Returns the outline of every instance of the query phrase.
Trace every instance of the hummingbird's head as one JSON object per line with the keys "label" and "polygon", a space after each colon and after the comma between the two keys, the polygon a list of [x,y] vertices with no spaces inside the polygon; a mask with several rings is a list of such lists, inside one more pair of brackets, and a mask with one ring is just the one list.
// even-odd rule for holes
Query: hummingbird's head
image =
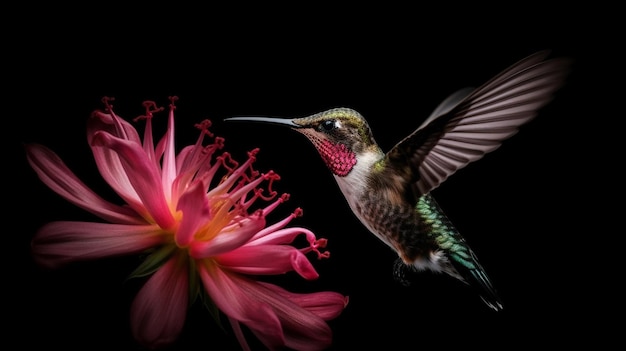
{"label": "hummingbird's head", "polygon": [[226,121],[255,121],[288,126],[304,135],[310,140],[332,172],[338,176],[344,176],[348,174],[356,163],[360,155],[373,151],[379,152],[378,147],[367,122],[357,111],[347,108],[335,108],[306,117],[289,119],[262,117],[239,117],[227,118]]}

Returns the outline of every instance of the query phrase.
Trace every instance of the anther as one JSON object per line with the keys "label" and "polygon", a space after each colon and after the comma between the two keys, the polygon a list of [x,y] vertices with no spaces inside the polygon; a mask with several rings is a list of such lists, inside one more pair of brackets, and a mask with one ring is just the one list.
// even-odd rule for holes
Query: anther
{"label": "anther", "polygon": [[263,175],[264,180],[269,180],[269,182],[267,188],[270,194],[268,198],[262,196],[263,199],[268,200],[274,198],[277,194],[277,192],[272,189],[273,182],[276,180],[280,180],[280,176],[276,173],[274,171],[270,170],[268,173]]}
{"label": "anther", "polygon": [[301,217],[303,214],[303,210],[299,207],[295,209],[292,215],[295,218]]}
{"label": "anther", "polygon": [[162,111],[165,108],[161,107],[157,107],[157,104],[153,101],[147,100],[142,103],[145,109],[145,115],[141,115],[133,119],[134,123],[140,120],[152,118],[153,117],[153,113]]}
{"label": "anther", "polygon": [[211,127],[212,123],[209,119],[206,119],[201,122],[194,125],[197,129],[201,130],[201,134],[202,133],[209,136],[209,137],[213,137],[215,135],[209,131],[208,128]]}
{"label": "anther", "polygon": [[115,98],[114,97],[110,97],[104,96],[101,100],[105,107],[106,112],[111,113],[112,113],[112,109],[113,105],[109,103],[115,100]]}
{"label": "anther", "polygon": [[[233,173],[235,169],[239,166],[239,163],[231,158],[230,154],[228,152],[224,152],[222,155],[217,157],[217,160],[221,162],[222,166],[227,169],[229,175]],[[232,167],[227,164],[227,160],[232,166]]]}
{"label": "anther", "polygon": [[168,98],[170,101],[170,109],[176,109],[175,102],[179,99],[178,96],[169,96]]}
{"label": "anther", "polygon": [[259,148],[256,148],[248,152],[248,157],[254,161],[256,160],[256,156],[260,150]]}

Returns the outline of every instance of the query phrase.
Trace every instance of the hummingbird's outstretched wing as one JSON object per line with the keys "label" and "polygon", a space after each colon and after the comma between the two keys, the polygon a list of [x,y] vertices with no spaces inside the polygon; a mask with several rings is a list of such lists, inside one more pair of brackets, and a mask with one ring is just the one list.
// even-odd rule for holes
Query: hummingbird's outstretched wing
{"label": "hummingbird's outstretched wing", "polygon": [[567,58],[546,59],[550,52],[540,51],[514,64],[474,91],[468,89],[460,90],[441,103],[420,127],[393,147],[386,155],[386,164],[391,167],[403,167],[410,166],[414,179],[409,180],[417,198],[433,190],[455,172],[499,147],[503,141],[516,133],[519,127],[533,118],[541,108],[551,100],[556,90],[562,85],[569,70],[570,62]]}

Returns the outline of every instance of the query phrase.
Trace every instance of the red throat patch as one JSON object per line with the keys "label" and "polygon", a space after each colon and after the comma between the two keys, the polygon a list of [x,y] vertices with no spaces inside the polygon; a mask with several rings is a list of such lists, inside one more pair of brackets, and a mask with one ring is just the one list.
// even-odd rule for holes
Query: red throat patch
{"label": "red throat patch", "polygon": [[335,175],[343,177],[348,174],[356,163],[356,155],[343,144],[339,143],[335,144],[327,140],[322,140],[317,146],[319,152],[326,164]]}

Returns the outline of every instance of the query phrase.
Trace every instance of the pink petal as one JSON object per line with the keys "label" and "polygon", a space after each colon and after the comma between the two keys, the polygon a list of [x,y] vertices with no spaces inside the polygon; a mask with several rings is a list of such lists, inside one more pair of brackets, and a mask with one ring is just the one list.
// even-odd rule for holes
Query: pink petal
{"label": "pink petal", "polygon": [[288,244],[293,242],[296,237],[300,235],[304,235],[309,243],[313,243],[316,241],[316,237],[314,233],[308,229],[297,227],[291,227],[289,228],[282,229],[271,232],[269,232],[265,229],[256,234],[254,238],[250,241],[249,245],[257,245],[280,244]]}
{"label": "pink petal", "polygon": [[87,124],[87,134],[88,142],[91,147],[97,166],[103,178],[115,191],[125,201],[135,210],[143,214],[145,210],[138,195],[131,184],[116,152],[107,148],[93,146],[93,140],[96,133],[106,132],[112,135],[123,139],[128,140],[140,145],[141,141],[135,129],[127,122],[117,117],[113,118],[111,115],[96,111],[92,115]]}
{"label": "pink petal", "polygon": [[[298,350],[324,350],[332,343],[332,333],[329,327],[323,319],[292,301],[286,298],[290,296],[287,292],[281,293],[282,288],[275,286],[271,289],[267,287],[272,285],[238,278],[234,274],[231,278],[233,283],[238,287],[239,293],[243,294],[252,300],[265,306],[269,306],[273,312],[270,314],[279,318],[284,340],[284,345],[279,345],[283,348]],[[271,349],[276,336],[265,332],[261,329],[262,325],[254,324],[248,324],[244,322],[267,347]],[[259,314],[259,319],[265,312],[259,312],[250,307],[248,313]]]}
{"label": "pink petal", "polygon": [[197,259],[216,256],[233,250],[240,247],[247,242],[251,237],[265,226],[265,220],[263,216],[253,215],[238,224],[224,228],[215,237],[210,240],[204,241],[195,241],[190,244],[190,255]]}
{"label": "pink petal", "polygon": [[251,351],[251,350],[245,338],[245,336],[240,324],[236,319],[229,317],[227,317],[228,320],[232,328],[235,335],[239,342],[241,347],[242,347],[243,351]]}
{"label": "pink petal", "polygon": [[141,142],[139,135],[136,130],[131,124],[115,115],[116,116],[100,111],[94,111],[87,123],[87,134],[89,143],[91,144],[90,138],[98,131],[104,131],[119,138],[131,141],[140,144]]}
{"label": "pink petal", "polygon": [[233,271],[248,274],[264,275],[269,274],[282,274],[294,270],[306,279],[312,280],[318,278],[318,274],[306,256],[299,250],[291,246],[281,245],[265,245],[261,246],[245,246],[230,252],[219,255],[216,259],[222,265]]}
{"label": "pink petal", "polygon": [[161,173],[162,177],[162,185],[163,189],[168,189],[165,195],[168,202],[171,202],[171,191],[174,180],[176,177],[175,147],[174,143],[175,139],[174,134],[174,107],[172,101],[168,117],[168,125],[165,138],[165,148],[162,160],[162,169]]}
{"label": "pink petal", "polygon": [[278,295],[282,296],[286,299],[290,300],[309,311],[315,314],[325,320],[330,320],[338,317],[345,308],[349,301],[348,297],[338,293],[329,291],[309,293],[303,294],[290,292],[275,285],[261,282],[259,283],[273,291]]}
{"label": "pink petal", "polygon": [[43,183],[55,192],[73,204],[107,221],[115,223],[137,224],[145,222],[137,213],[128,208],[115,205],[103,199],[86,186],[63,162],[56,154],[44,146],[35,144],[26,145],[27,158],[29,163]]}
{"label": "pink petal", "polygon": [[282,328],[276,314],[269,305],[260,301],[255,295],[255,291],[254,286],[259,286],[233,274],[227,274],[223,271],[213,267],[209,268],[200,264],[198,270],[204,286],[210,296],[219,309],[229,317],[242,323],[249,327],[257,336],[262,335],[262,340],[267,347],[271,349],[278,349],[285,343]]}
{"label": "pink petal", "polygon": [[32,248],[35,259],[44,266],[55,267],[73,261],[93,259],[116,255],[137,253],[162,243],[166,240],[161,229],[154,225],[130,225],[84,222],[59,221],[48,223],[39,229],[32,242]]}
{"label": "pink petal", "polygon": [[[302,296],[295,300],[288,299],[294,295],[277,286],[265,283],[256,283],[253,290],[255,297],[271,306],[277,314],[283,327],[285,339],[285,346],[289,349],[307,351],[325,350],[332,344],[332,331],[325,321],[317,315],[297,304],[307,298]],[[340,300],[341,306],[345,306],[343,299]],[[338,302],[333,300],[333,307]],[[256,335],[262,340],[262,335]],[[317,297],[314,295],[309,298]]]}
{"label": "pink petal", "polygon": [[175,236],[176,243],[181,247],[186,247],[191,241],[194,235],[198,230],[202,226],[209,220],[210,210],[204,184],[200,181],[193,182],[184,194],[179,199],[177,207],[177,211],[182,211],[183,216]]}
{"label": "pink petal", "polygon": [[131,306],[131,326],[134,337],[143,344],[151,348],[158,348],[171,343],[177,339],[184,325],[188,306],[188,274],[187,265],[182,262],[180,256],[175,256],[162,266],[159,270],[154,273],[138,293]]}
{"label": "pink petal", "polygon": [[114,137],[109,133],[99,132],[94,135],[92,142],[92,146],[102,146],[116,151],[118,156],[131,184],[141,200],[143,205],[155,221],[160,226],[165,229],[171,228],[175,222],[165,198],[164,190],[161,184],[161,179],[159,171],[153,162],[147,157],[140,144],[135,143]]}

